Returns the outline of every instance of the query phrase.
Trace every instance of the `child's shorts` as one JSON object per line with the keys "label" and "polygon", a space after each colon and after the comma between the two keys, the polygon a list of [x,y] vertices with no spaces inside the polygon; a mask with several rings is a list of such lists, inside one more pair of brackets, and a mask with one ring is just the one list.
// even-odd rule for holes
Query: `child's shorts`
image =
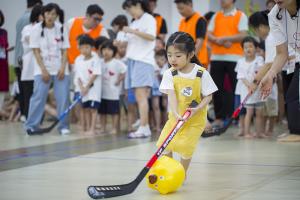
{"label": "child's shorts", "polygon": [[100,106],[100,102],[96,101],[85,101],[87,102],[83,102],[82,105],[83,108],[87,108],[98,109]]}
{"label": "child's shorts", "polygon": [[[235,95],[234,107],[235,109],[238,108],[241,103],[241,99],[240,95]],[[242,116],[246,114],[246,110],[244,106],[241,110],[239,115]]]}
{"label": "child's shorts", "polygon": [[256,102],[258,103],[249,104],[245,104],[245,108],[249,108],[262,109],[264,105],[264,102]]}
{"label": "child's shorts", "polygon": [[102,99],[98,111],[99,114],[119,114],[120,110],[120,104],[119,100],[110,100]]}
{"label": "child's shorts", "polygon": [[278,101],[270,98],[268,98],[264,104],[264,116],[269,117],[274,117],[278,116],[279,109],[278,108]]}

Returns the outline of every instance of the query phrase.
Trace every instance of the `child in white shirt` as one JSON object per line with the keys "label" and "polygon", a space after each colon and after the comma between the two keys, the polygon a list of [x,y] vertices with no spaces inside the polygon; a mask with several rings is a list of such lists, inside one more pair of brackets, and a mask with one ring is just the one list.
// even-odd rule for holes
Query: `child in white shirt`
{"label": "child in white shirt", "polygon": [[256,135],[250,132],[251,121],[255,111],[256,114],[255,119],[255,124],[258,137],[263,137],[263,108],[263,103],[261,99],[257,90],[255,91],[256,87],[252,83],[254,79],[255,75],[258,71],[264,64],[263,58],[256,56],[256,51],[257,43],[254,38],[250,37],[246,37],[242,42],[242,46],[244,50],[244,58],[240,59],[237,64],[237,79],[241,80],[242,82],[240,90],[241,101],[243,101],[248,94],[253,93],[248,99],[245,106],[246,107],[245,128],[244,134],[246,138],[251,138]]}
{"label": "child in white shirt", "polygon": [[122,82],[125,78],[126,66],[122,61],[115,59],[117,51],[117,47],[113,45],[112,41],[108,41],[103,44],[101,48],[101,52],[103,56],[103,62],[102,95],[102,99],[101,104],[99,109],[101,120],[101,131],[104,132],[106,131],[107,118],[108,114],[112,116],[112,127],[111,134],[116,134],[118,130],[119,119],[118,117],[120,110],[120,94],[121,90]]}
{"label": "child in white shirt", "polygon": [[86,35],[81,35],[79,38],[79,49],[81,54],[76,58],[74,67],[74,71],[75,75],[74,80],[75,90],[80,92],[82,96],[82,104],[84,115],[84,128],[85,134],[90,135],[95,135],[95,130],[97,115],[97,109],[99,108],[101,99],[101,63],[97,54],[92,52],[94,44],[94,40],[90,36]]}

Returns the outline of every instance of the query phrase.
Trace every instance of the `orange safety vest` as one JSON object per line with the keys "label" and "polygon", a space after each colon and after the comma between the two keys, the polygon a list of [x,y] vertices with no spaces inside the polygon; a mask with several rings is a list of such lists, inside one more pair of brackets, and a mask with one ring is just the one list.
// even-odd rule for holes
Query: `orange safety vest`
{"label": "orange safety vest", "polygon": [[67,51],[68,56],[68,60],[70,64],[74,64],[75,60],[78,55],[80,55],[80,52],[78,48],[78,44],[77,40],[78,36],[82,35],[83,34],[87,34],[94,39],[98,37],[99,37],[100,34],[103,28],[103,26],[104,25],[100,24],[95,28],[90,30],[89,32],[85,33],[83,29],[83,24],[84,18],[82,17],[78,18],[75,18],[75,19],[70,30],[69,35],[70,47]]}
{"label": "orange safety vest", "polygon": [[[179,27],[179,31],[185,32],[191,35],[195,42],[196,40],[196,29],[198,20],[201,18],[205,19],[204,17],[199,14],[201,13],[195,12],[188,21],[184,20],[186,19],[184,18],[181,19]],[[208,53],[207,46],[208,38],[207,33],[204,39],[203,44],[197,56],[200,61],[204,66],[202,67],[207,67],[208,65]]]}
{"label": "orange safety vest", "polygon": [[[217,11],[216,15],[214,23],[215,23],[215,27],[213,33],[214,36],[219,37],[232,36],[238,34],[239,32],[238,28],[242,13],[241,11],[237,11],[235,15],[233,16],[225,16],[222,11]],[[211,44],[212,50],[212,54],[219,55],[233,54],[236,55],[243,55],[243,50],[239,42],[232,43],[232,46],[229,48],[225,48],[224,46],[220,46],[214,43]]]}
{"label": "orange safety vest", "polygon": [[157,15],[155,16],[156,22],[156,34],[157,36],[161,33],[160,32],[163,22],[163,17],[159,15]]}

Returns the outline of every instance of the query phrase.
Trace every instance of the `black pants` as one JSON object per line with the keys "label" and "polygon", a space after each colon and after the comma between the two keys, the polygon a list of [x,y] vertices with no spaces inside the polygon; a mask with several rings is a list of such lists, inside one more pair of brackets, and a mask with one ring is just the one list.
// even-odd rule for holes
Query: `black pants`
{"label": "black pants", "polygon": [[15,69],[15,75],[16,73],[19,88],[19,92],[20,92],[17,99],[18,101],[19,102],[21,115],[24,115],[25,111],[24,113],[24,97],[23,90],[21,82],[21,67],[17,67],[13,68]]}
{"label": "black pants", "polygon": [[33,89],[34,81],[21,81],[21,87],[23,91],[23,100],[22,98],[23,104],[23,112],[25,113],[23,113],[26,117],[26,118],[28,117],[28,113],[30,101],[31,96],[33,93]]}
{"label": "black pants", "polygon": [[288,128],[291,134],[296,134],[300,135],[300,117],[299,98],[299,70],[300,66],[298,62],[296,65],[296,68],[289,86],[287,90],[286,96],[287,112]]}
{"label": "black pants", "polygon": [[[236,75],[237,75],[235,71],[236,62],[222,61],[212,61],[211,64],[211,75],[218,88],[218,91],[213,94],[213,99],[214,109],[216,117],[216,119],[223,119],[227,117],[230,117],[234,110],[234,91],[236,86],[237,78],[236,80]],[[225,91],[224,86],[224,80],[225,74],[228,74],[230,80],[232,91]]]}

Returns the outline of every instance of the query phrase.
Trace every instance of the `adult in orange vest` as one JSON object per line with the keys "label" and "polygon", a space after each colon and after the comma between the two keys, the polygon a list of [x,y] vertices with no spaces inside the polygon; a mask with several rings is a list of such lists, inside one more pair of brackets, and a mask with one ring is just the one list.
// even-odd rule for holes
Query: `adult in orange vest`
{"label": "adult in orange vest", "polygon": [[207,67],[208,65],[208,61],[207,40],[208,42],[207,33],[207,24],[205,18],[198,13],[193,10],[193,4],[192,0],[175,0],[175,1],[178,11],[181,15],[183,17],[180,22],[179,27],[179,31],[185,32],[191,35],[195,42],[195,52],[198,58],[203,65],[203,67]]}
{"label": "adult in orange vest", "polygon": [[157,4],[157,0],[149,0],[149,10],[151,14],[152,14],[156,21],[156,27],[157,27],[156,31],[157,37],[161,38],[164,42],[165,40],[166,34],[168,33],[166,21],[160,14],[156,13],[154,13],[155,8],[156,10]]}
{"label": "adult in orange vest", "polygon": [[94,39],[100,36],[102,36],[109,37],[107,32],[106,30],[101,23],[104,12],[97,4],[91,4],[93,5],[89,5],[86,11],[86,16],[84,17],[77,17],[73,18],[68,21],[67,26],[69,33],[70,47],[68,50],[68,60],[71,65],[75,63],[74,62],[76,58],[80,53],[78,49],[78,45],[77,42],[78,36],[82,35],[83,34],[87,34]]}
{"label": "adult in orange vest", "polygon": [[[243,56],[243,52],[240,43],[247,34],[248,26],[248,20],[246,15],[241,11],[236,9],[234,4],[236,0],[222,0],[220,1],[222,9],[215,14],[209,24],[208,29],[208,35],[212,50],[211,64],[211,68],[210,72],[213,79],[217,85],[219,90],[213,94],[213,98],[214,108],[216,116],[215,125],[219,126],[223,126],[223,119],[231,116],[234,108],[234,92],[237,80],[236,75],[235,68],[237,60]],[[225,91],[224,86],[224,78],[226,74],[229,78],[229,80],[231,87],[231,91]]]}

